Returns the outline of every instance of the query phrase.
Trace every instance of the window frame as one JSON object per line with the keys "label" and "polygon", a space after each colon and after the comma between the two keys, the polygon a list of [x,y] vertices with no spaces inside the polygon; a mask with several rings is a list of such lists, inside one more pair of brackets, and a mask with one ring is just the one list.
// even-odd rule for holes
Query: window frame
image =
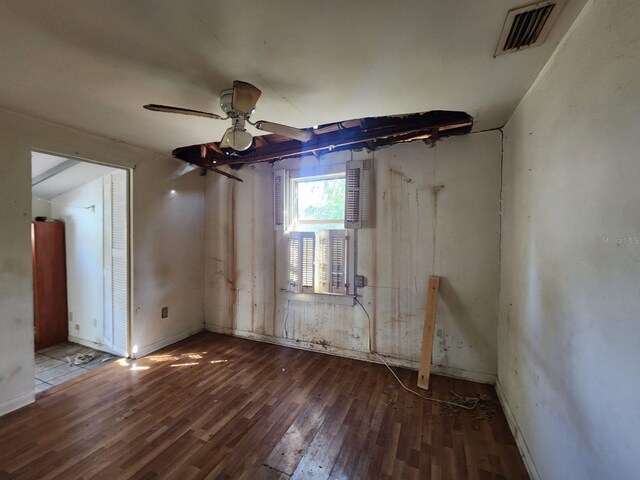
{"label": "window frame", "polygon": [[[355,294],[356,230],[345,228],[345,218],[324,221],[329,225],[341,224],[343,228],[335,229],[321,229],[319,232],[327,232],[328,237],[336,237],[332,232],[338,231],[343,232],[345,239],[343,258],[344,284],[341,293],[317,291],[318,285],[318,231],[299,230],[305,225],[321,225],[323,221],[314,220],[308,221],[298,221],[297,216],[297,186],[302,182],[308,182],[340,178],[345,180],[345,195],[346,193],[346,165],[335,165],[311,170],[286,170],[284,185],[284,233],[287,240],[287,294],[290,299],[305,301],[328,301],[332,303],[339,303],[352,304]],[[313,259],[314,273],[314,280],[313,289],[290,285],[291,257],[290,259],[291,239],[295,234],[299,239],[313,234],[314,239]],[[345,196],[345,212],[346,210],[346,194]],[[303,258],[299,258],[299,262],[303,262]]]}
{"label": "window frame", "polygon": [[[328,168],[305,175],[302,170],[289,170],[286,180],[285,186],[286,192],[285,199],[286,205],[285,210],[287,214],[285,220],[286,224],[285,231],[309,231],[307,230],[302,230],[298,227],[306,225],[319,225],[323,224],[332,225],[341,224],[344,230],[344,217],[339,219],[315,220],[298,220],[298,186],[300,183],[336,179],[344,179],[346,188],[346,170],[343,168],[336,167],[334,168]],[[346,208],[346,196],[345,198],[345,210]]]}
{"label": "window frame", "polygon": [[[299,227],[306,225],[337,225],[342,224],[344,228],[344,215],[340,218],[336,218],[321,220],[300,220],[298,217],[298,189],[301,183],[320,182],[324,180],[334,180],[343,179],[346,187],[347,180],[345,172],[338,172],[324,175],[300,176],[289,176],[289,208],[291,212],[291,219],[289,229],[295,232],[307,232],[313,230],[301,230]],[[336,228],[326,229],[329,230],[341,230]],[[343,198],[343,204],[346,209],[346,203]]]}

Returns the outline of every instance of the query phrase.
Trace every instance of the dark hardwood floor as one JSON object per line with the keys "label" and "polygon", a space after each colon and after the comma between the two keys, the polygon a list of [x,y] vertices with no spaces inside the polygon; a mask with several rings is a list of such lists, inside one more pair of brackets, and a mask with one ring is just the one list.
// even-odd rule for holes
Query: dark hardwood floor
{"label": "dark hardwood floor", "polygon": [[[384,366],[203,332],[137,361],[120,360],[41,393],[36,403],[0,418],[0,479],[117,479],[190,478],[233,479],[345,479],[368,478],[419,479],[528,479],[527,474],[492,387],[433,375],[430,396],[450,400],[450,390],[469,397],[484,393],[495,399],[477,410],[454,412],[405,392]],[[409,386],[416,386],[417,372],[395,368],[400,378]]]}

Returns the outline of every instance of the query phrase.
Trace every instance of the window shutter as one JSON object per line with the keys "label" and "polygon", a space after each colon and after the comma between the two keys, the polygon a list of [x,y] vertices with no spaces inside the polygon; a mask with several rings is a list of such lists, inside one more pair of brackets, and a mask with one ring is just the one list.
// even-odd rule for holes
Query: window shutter
{"label": "window shutter", "polygon": [[330,291],[331,276],[330,263],[330,230],[320,230],[316,232],[316,292],[321,293],[329,293]]}
{"label": "window shutter", "polygon": [[284,229],[285,219],[285,208],[286,184],[287,180],[286,169],[274,170],[273,187],[273,204],[274,226],[275,231]]}
{"label": "window shutter", "polygon": [[369,201],[371,174],[371,160],[353,160],[346,163],[346,183],[345,206],[345,229],[356,229],[363,228],[366,224],[369,218],[370,199]]}
{"label": "window shutter", "polygon": [[301,273],[302,282],[301,283],[303,293],[314,293],[314,265],[315,243],[315,234],[311,232],[302,232],[301,236],[302,243],[301,248],[302,252]]}
{"label": "window shutter", "polygon": [[372,160],[368,159],[362,162],[363,166],[362,172],[361,193],[360,203],[361,205],[361,210],[362,228],[370,226],[371,206],[371,200],[372,174]]}
{"label": "window shutter", "polygon": [[313,232],[290,232],[289,237],[289,291],[300,293],[314,293],[314,278],[315,270],[314,266],[315,246],[315,236]]}
{"label": "window shutter", "polygon": [[329,264],[330,268],[330,293],[346,294],[345,257],[345,232],[342,230],[332,230],[329,237],[330,245],[330,260]]}
{"label": "window shutter", "polygon": [[300,272],[301,268],[300,243],[300,232],[291,232],[289,236],[289,291],[300,293]]}
{"label": "window shutter", "polygon": [[318,293],[327,293],[346,294],[346,267],[345,230],[321,230],[316,232],[316,283],[315,291]]}

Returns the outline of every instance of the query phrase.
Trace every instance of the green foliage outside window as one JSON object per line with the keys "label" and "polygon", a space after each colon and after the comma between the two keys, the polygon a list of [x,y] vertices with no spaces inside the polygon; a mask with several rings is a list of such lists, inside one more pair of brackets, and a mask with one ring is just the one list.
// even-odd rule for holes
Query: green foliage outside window
{"label": "green foliage outside window", "polygon": [[345,178],[336,178],[313,181],[298,182],[298,219],[303,221],[316,220],[334,220],[338,222],[342,222],[344,217],[345,199]]}

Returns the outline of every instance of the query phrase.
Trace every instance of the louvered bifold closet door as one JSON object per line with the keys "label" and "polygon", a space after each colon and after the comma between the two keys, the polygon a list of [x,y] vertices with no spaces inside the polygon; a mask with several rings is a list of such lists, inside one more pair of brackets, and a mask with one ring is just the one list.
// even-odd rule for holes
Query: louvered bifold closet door
{"label": "louvered bifold closet door", "polygon": [[345,218],[345,229],[358,229],[367,227],[369,222],[370,212],[370,188],[372,171],[370,160],[353,160],[347,162],[346,167]]}
{"label": "louvered bifold closet door", "polygon": [[128,254],[127,250],[128,240],[128,185],[126,172],[119,171],[104,178],[103,185],[104,216],[103,221],[104,232],[103,241],[104,299],[104,342],[111,350],[123,356],[127,354],[128,318]]}
{"label": "louvered bifold closet door", "polygon": [[104,312],[103,327],[103,342],[109,349],[113,349],[113,314],[112,309],[113,305],[112,294],[112,199],[112,175],[107,175],[103,177],[103,289]]}
{"label": "louvered bifold closet door", "polygon": [[128,237],[127,192],[127,179],[126,172],[120,171],[112,174],[112,256],[112,271],[113,325],[113,349],[124,356],[127,352],[128,287],[127,250]]}

